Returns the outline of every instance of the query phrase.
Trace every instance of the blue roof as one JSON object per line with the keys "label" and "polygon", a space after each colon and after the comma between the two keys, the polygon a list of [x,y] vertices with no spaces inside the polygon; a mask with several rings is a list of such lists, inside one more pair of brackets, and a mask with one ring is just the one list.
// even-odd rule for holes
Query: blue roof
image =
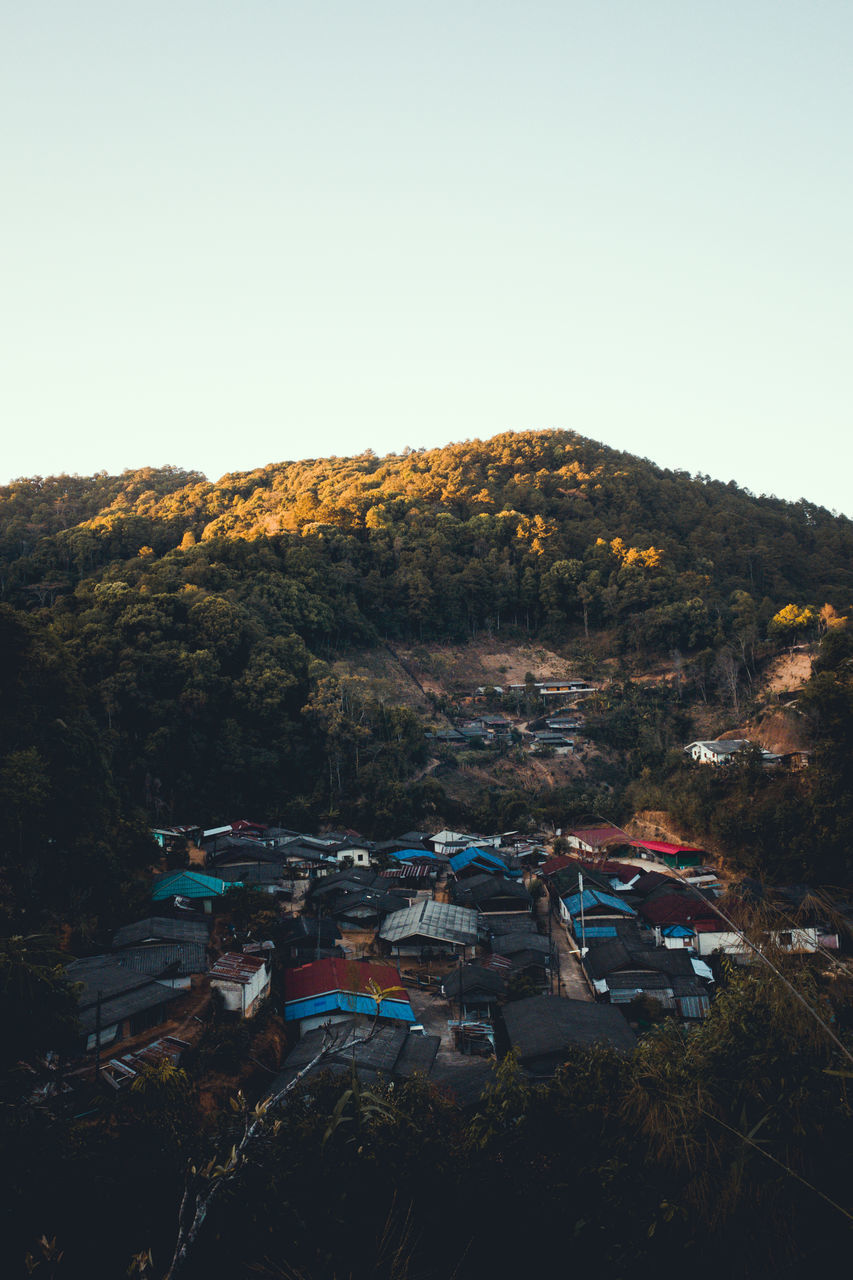
{"label": "blue roof", "polygon": [[493,868],[509,875],[514,874],[508,870],[506,862],[496,854],[471,846],[465,850],[450,856],[450,866],[454,872],[462,869],[471,864],[476,862],[488,868]]}
{"label": "blue roof", "polygon": [[410,849],[392,853],[389,856],[393,859],[401,862],[436,858],[435,853],[424,849],[416,850]]}
{"label": "blue roof", "polygon": [[224,895],[232,885],[221,879],[193,871],[181,870],[164,876],[152,887],[152,900],[159,901],[174,896],[193,898],[203,898]]}
{"label": "blue roof", "polygon": [[612,895],[596,890],[585,889],[583,895],[573,894],[562,899],[569,913],[572,917],[580,915],[582,909],[587,912],[597,906],[602,906],[617,911],[621,914],[633,916],[637,914],[635,910],[623,901]]}
{"label": "blue roof", "polygon": [[[376,1002],[371,996],[348,992],[336,991],[285,1003],[284,1018],[286,1022],[334,1012],[361,1013],[372,1017],[376,1016]],[[379,1008],[379,1016],[401,1020],[414,1023],[415,1017],[409,1001],[386,999],[381,1000]]]}
{"label": "blue roof", "polygon": [[678,938],[691,937],[695,934],[692,929],[680,924],[674,924],[663,927],[661,936]]}
{"label": "blue roof", "polygon": [[617,934],[616,923],[612,924],[602,924],[585,926],[584,932],[587,937],[616,938]]}

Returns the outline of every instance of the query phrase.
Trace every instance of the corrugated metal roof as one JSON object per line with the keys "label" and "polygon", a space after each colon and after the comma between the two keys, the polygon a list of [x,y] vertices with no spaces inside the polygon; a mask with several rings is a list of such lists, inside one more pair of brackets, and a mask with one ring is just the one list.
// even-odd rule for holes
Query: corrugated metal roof
{"label": "corrugated metal roof", "polygon": [[94,1030],[97,1022],[104,1028],[135,1014],[158,1006],[180,997],[183,993],[163,985],[151,977],[119,964],[120,956],[96,956],[73,962],[66,967],[66,974],[70,982],[82,984],[83,989],[78,995],[78,1013],[81,1029],[88,1034]]}
{"label": "corrugated metal roof", "polygon": [[265,962],[261,957],[249,954],[231,952],[226,954],[219,958],[209,971],[209,978],[235,982],[245,984],[251,981],[261,968],[265,968]]}
{"label": "corrugated metal roof", "polygon": [[567,837],[573,837],[594,848],[611,843],[630,843],[630,838],[622,829],[610,824],[602,824],[594,826],[575,828],[565,833]]}
{"label": "corrugated metal roof", "polygon": [[207,949],[205,943],[189,942],[164,942],[155,944],[126,947],[116,953],[116,959],[121,966],[153,976],[163,975],[167,970],[174,969],[174,976],[187,976],[196,973],[203,973],[207,968]]}
{"label": "corrugated metal roof", "polygon": [[491,867],[504,872],[508,870],[506,862],[495,854],[478,848],[474,846],[470,846],[466,849],[450,856],[450,865],[453,871],[456,872],[475,862]]}
{"label": "corrugated metal roof", "polygon": [[355,960],[343,960],[336,958],[328,958],[303,965],[286,973],[284,983],[285,999],[289,1001],[317,996],[339,991],[369,994],[371,983],[383,992],[402,987],[399,971],[394,965]]}
{"label": "corrugated metal roof", "polygon": [[380,931],[380,938],[391,943],[402,941],[407,938],[420,936],[461,945],[476,945],[478,938],[478,914],[476,910],[451,904],[424,900],[404,910],[395,912],[385,920]]}
{"label": "corrugated metal roof", "polygon": [[200,898],[223,895],[231,886],[221,879],[196,872],[184,870],[166,874],[157,881],[152,890],[152,900],[159,901],[175,896],[191,898]]}
{"label": "corrugated metal roof", "polygon": [[112,940],[112,947],[117,948],[149,942],[195,942],[205,945],[209,939],[210,927],[206,922],[168,917],[148,917],[140,921],[129,924],[116,931]]}
{"label": "corrugated metal roof", "polygon": [[704,855],[705,851],[697,847],[660,841],[648,840],[633,840],[629,842],[632,847],[643,848],[649,851],[664,854],[673,855],[685,853],[700,853]]}
{"label": "corrugated metal roof", "polygon": [[380,1001],[378,1011],[376,1001],[371,996],[347,991],[333,991],[320,996],[285,1002],[284,1017],[286,1021],[293,1021],[334,1012],[360,1013],[371,1017],[377,1016],[415,1023],[415,1015],[408,1000],[387,998]]}
{"label": "corrugated metal roof", "polygon": [[585,912],[599,906],[615,911],[627,916],[636,916],[636,911],[625,902],[612,895],[596,890],[585,889],[583,894],[573,894],[563,899],[569,913],[572,917],[580,916],[582,907]]}

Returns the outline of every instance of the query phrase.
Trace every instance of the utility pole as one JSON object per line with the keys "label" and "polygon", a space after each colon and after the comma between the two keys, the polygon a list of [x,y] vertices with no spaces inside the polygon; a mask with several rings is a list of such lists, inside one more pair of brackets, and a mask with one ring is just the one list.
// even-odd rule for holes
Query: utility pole
{"label": "utility pole", "polygon": [[97,995],[95,1017],[95,1043],[96,1051],[95,1076],[96,1084],[100,1076],[100,1067],[101,1013],[102,993],[99,989]]}

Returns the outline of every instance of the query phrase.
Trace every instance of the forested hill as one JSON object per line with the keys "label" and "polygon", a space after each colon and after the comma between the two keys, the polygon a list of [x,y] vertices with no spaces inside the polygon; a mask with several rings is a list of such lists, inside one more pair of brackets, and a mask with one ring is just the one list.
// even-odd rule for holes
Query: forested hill
{"label": "forested hill", "polygon": [[[0,795],[14,841],[0,875],[26,920],[26,903],[42,906],[48,889],[64,904],[82,865],[98,865],[97,887],[105,903],[130,866],[144,861],[145,823],[229,820],[241,812],[294,826],[341,821],[378,836],[433,820],[487,824],[513,821],[534,798],[515,796],[511,813],[492,795],[489,811],[460,812],[427,767],[424,725],[410,708],[389,705],[365,680],[342,679],[330,664],[341,652],[386,641],[463,641],[484,631],[525,639],[536,634],[583,664],[584,654],[623,655],[629,664],[678,651],[685,671],[709,672],[722,654],[753,673],[756,646],[777,626],[818,629],[818,613],[827,603],[844,612],[853,600],[853,522],[818,507],[755,497],[736,487],[668,471],[567,432],[506,435],[428,452],[280,464],[213,482],[176,468],[16,481],[0,491]],[[78,916],[107,917],[88,877]],[[572,797],[542,799],[537,816],[563,820]]]}
{"label": "forested hill", "polygon": [[578,624],[618,627],[623,644],[688,649],[709,645],[725,629],[733,592],[746,592],[766,619],[790,600],[847,605],[853,595],[853,522],[809,503],[755,497],[734,485],[670,471],[565,431],[516,434],[383,458],[372,455],[278,464],[211,483],[198,474],[170,468],[94,476],[19,480],[0,491],[0,597],[18,605],[48,603],[89,577],[116,577],[158,593],[205,574],[204,564],[222,559],[224,539],[263,542],[290,585],[289,622],[339,644],[381,635],[462,638],[481,628],[514,622],[529,630]]}

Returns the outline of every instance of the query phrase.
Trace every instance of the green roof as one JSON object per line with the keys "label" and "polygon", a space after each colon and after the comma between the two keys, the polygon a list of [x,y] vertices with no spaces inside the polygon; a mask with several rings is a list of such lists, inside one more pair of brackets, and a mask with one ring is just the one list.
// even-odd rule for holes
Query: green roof
{"label": "green roof", "polygon": [[175,896],[191,898],[204,898],[223,895],[232,886],[221,879],[192,871],[178,871],[164,875],[158,880],[152,890],[152,900],[159,901]]}

